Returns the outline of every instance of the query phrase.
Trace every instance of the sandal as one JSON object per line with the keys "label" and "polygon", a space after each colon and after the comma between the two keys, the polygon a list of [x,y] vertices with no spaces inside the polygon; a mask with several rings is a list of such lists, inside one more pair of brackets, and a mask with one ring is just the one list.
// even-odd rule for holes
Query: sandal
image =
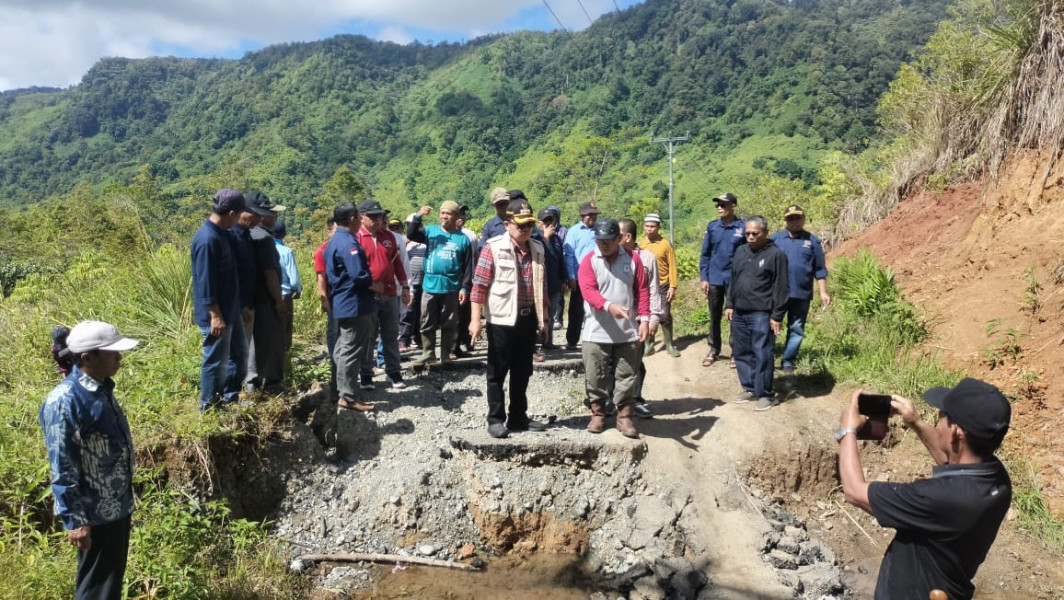
{"label": "sandal", "polygon": [[348,400],[341,397],[338,402],[338,407],[345,409],[366,412],[374,410],[374,405],[368,404],[355,400]]}
{"label": "sandal", "polygon": [[713,365],[716,361],[717,357],[712,354],[714,353],[709,353],[703,358],[701,363],[703,367],[709,367]]}

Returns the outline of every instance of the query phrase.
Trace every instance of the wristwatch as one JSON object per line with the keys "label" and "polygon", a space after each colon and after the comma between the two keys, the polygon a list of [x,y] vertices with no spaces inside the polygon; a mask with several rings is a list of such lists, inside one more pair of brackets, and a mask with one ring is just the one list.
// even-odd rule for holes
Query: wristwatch
{"label": "wristwatch", "polygon": [[853,428],[842,428],[835,431],[834,435],[837,442],[841,442],[847,434],[856,434],[857,430]]}

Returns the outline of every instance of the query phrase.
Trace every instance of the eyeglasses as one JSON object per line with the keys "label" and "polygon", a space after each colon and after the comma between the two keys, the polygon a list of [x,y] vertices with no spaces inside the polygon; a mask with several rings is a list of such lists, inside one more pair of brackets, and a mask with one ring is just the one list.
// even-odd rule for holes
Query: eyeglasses
{"label": "eyeglasses", "polygon": [[785,221],[795,221],[802,220],[804,219],[804,215],[793,215],[785,217]]}
{"label": "eyeglasses", "polygon": [[748,237],[756,237],[760,236],[763,232],[760,231],[756,232],[752,232],[746,231],[748,232],[744,232],[745,236]]}
{"label": "eyeglasses", "polygon": [[519,229],[523,231],[526,230],[530,230],[533,228],[534,224],[530,222],[529,223],[519,224],[514,223]]}

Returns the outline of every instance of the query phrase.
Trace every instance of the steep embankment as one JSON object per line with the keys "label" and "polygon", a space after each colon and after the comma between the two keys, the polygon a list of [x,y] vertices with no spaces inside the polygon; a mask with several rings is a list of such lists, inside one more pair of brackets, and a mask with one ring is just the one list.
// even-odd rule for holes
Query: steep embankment
{"label": "steep embankment", "polygon": [[844,242],[833,254],[848,255],[865,246],[893,269],[909,300],[925,310],[933,335],[926,348],[963,373],[995,382],[1014,399],[1013,429],[1005,446],[1028,460],[1037,471],[1045,500],[1055,517],[1064,519],[1064,439],[1056,434],[1064,424],[1064,313],[1064,257],[1060,243],[1064,238],[1064,164],[1050,168],[1044,157],[1032,152],[1020,155],[1004,168],[997,180],[978,181],[938,191],[923,190],[905,198],[884,220]]}

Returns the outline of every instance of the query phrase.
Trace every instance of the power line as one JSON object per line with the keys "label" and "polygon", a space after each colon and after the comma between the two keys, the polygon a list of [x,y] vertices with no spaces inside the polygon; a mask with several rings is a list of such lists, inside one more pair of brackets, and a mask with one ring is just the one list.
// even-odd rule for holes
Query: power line
{"label": "power line", "polygon": [[616,0],[613,0],[613,3],[617,12],[621,12],[621,10]]}
{"label": "power line", "polygon": [[554,19],[562,30],[569,31],[560,20],[547,1],[548,0],[543,0],[543,3]]}
{"label": "power line", "polygon": [[594,21],[588,12],[583,3],[582,0],[577,0],[577,2],[580,7],[589,21],[590,25],[594,23]]}

